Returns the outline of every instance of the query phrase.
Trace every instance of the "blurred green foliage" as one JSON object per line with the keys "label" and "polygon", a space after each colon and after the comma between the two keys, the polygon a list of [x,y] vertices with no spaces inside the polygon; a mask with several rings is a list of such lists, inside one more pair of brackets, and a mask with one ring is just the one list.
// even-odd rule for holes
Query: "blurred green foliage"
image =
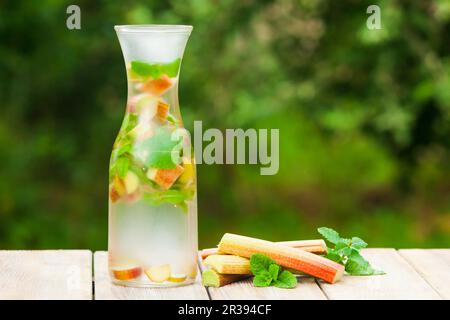
{"label": "blurred green foliage", "polygon": [[[107,193],[109,156],[124,113],[126,96],[126,75],[121,52],[113,28],[114,24],[192,24],[194,29],[187,47],[181,72],[180,101],[186,125],[192,130],[193,120],[204,120],[203,128],[280,128],[280,172],[274,176],[259,176],[259,166],[198,166],[200,247],[215,245],[225,231],[278,240],[318,237],[315,228],[324,225],[334,227],[344,235],[359,235],[373,246],[406,247],[450,246],[450,6],[447,0],[426,1],[379,0],[383,30],[368,30],[366,8],[374,1],[240,0],[144,1],[65,1],[43,0],[38,3],[33,1],[1,1],[0,9],[0,248],[76,248],[105,249],[107,245]],[[68,4],[79,4],[82,14],[82,30],[67,30],[65,23]]]}

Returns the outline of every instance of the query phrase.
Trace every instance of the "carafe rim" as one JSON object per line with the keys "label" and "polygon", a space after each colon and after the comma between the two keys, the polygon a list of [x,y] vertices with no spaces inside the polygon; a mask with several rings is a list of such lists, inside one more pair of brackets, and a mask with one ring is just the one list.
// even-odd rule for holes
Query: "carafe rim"
{"label": "carafe rim", "polygon": [[193,26],[189,25],[182,25],[160,24],[138,24],[134,25],[115,25],[114,28],[116,32],[125,33],[147,33],[151,32],[164,33],[189,33],[193,30]]}

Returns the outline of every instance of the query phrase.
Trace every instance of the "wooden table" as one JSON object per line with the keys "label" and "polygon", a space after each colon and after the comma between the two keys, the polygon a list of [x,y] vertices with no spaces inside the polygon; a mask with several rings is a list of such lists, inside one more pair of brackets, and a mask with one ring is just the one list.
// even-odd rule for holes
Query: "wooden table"
{"label": "wooden table", "polygon": [[130,288],[112,285],[107,272],[107,252],[92,252],[88,250],[11,251],[0,251],[0,299],[99,299],[144,299],[148,300],[169,299],[196,299],[200,300],[253,299],[261,300],[268,299],[429,299],[450,299],[450,249],[365,249],[362,254],[376,267],[388,273],[382,276],[360,277],[346,276],[338,283],[330,285],[309,277],[300,277],[298,287],[293,290],[273,288],[253,288],[250,280],[239,282],[220,288],[204,288],[198,279],[194,285],[176,288],[160,289],[152,289]]}

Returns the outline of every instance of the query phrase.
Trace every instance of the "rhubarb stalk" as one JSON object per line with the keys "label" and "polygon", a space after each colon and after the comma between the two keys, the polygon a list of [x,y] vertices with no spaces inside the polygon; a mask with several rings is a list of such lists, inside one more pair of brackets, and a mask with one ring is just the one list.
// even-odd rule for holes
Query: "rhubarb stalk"
{"label": "rhubarb stalk", "polygon": [[249,259],[233,255],[210,255],[205,259],[203,263],[204,265],[212,268],[216,271],[221,274],[236,274],[251,275]]}
{"label": "rhubarb stalk", "polygon": [[[276,243],[295,248],[303,250],[309,252],[317,254],[323,254],[327,252],[327,247],[325,241],[321,239],[317,239],[313,240],[300,240],[290,241],[276,242]],[[200,255],[202,259],[204,259],[209,256],[215,254],[220,254],[219,249],[217,248],[208,248],[200,251]]]}
{"label": "rhubarb stalk", "polygon": [[344,267],[337,263],[323,257],[308,252],[272,242],[249,237],[226,233],[222,238],[219,244],[218,248],[220,252],[236,255],[243,257],[250,258],[252,254],[259,253],[267,256],[271,258],[278,264],[286,268],[293,269],[324,280],[329,283],[333,283],[340,279],[344,272]]}
{"label": "rhubarb stalk", "polygon": [[202,283],[204,286],[211,287],[221,287],[237,281],[242,280],[248,277],[249,276],[244,275],[228,274],[221,274],[215,271],[215,270],[209,269],[211,270],[205,270],[202,274]]}

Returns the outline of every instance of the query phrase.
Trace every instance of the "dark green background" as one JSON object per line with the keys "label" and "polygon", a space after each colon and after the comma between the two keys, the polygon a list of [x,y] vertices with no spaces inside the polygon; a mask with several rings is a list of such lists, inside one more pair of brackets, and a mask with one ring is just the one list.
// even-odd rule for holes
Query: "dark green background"
{"label": "dark green background", "polygon": [[[215,245],[224,232],[233,232],[275,240],[317,238],[316,228],[323,225],[335,227],[345,236],[359,235],[373,246],[406,247],[437,247],[450,245],[450,5],[448,1],[327,1],[285,0],[271,1],[251,0],[205,1],[43,1],[1,1],[0,9],[0,248],[76,248],[105,249],[107,245],[107,192],[109,155],[124,113],[126,97],[126,76],[121,52],[113,28],[115,24],[161,23],[168,24],[190,24],[195,26],[186,50],[181,73],[180,102],[186,125],[192,130],[193,120],[203,120],[203,128],[280,128],[280,172],[274,176],[259,176],[259,166],[198,166],[200,247]],[[66,29],[66,6],[78,3],[82,12],[82,30]],[[366,29],[368,4],[378,4],[381,8],[383,30]]]}

